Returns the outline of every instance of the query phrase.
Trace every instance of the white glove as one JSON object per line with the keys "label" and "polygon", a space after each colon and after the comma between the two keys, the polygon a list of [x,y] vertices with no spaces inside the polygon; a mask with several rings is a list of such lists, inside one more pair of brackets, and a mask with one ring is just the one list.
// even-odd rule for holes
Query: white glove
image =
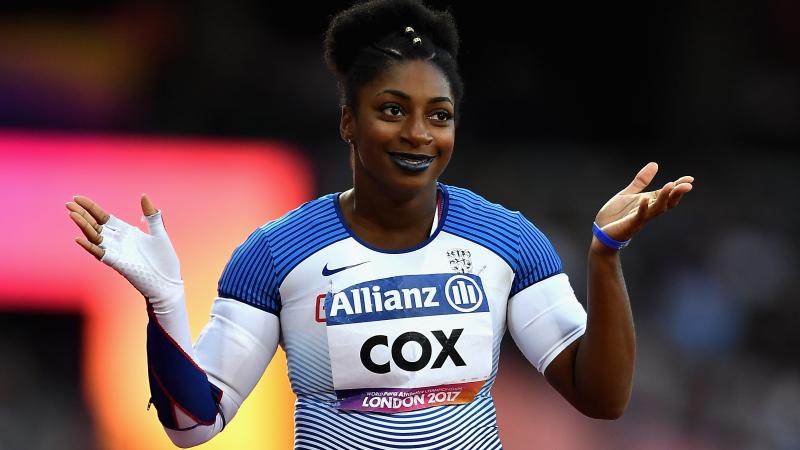
{"label": "white glove", "polygon": [[161,210],[149,216],[145,216],[150,234],[145,233],[138,228],[127,223],[112,215],[102,228],[101,232],[102,240],[99,245],[105,252],[101,260],[124,276],[127,280],[155,306],[163,301],[175,297],[177,292],[183,293],[183,283],[180,276],[180,266],[178,258],[166,232],[161,215]]}
{"label": "white glove", "polygon": [[188,355],[192,355],[192,346],[184,302],[184,285],[180,275],[180,266],[178,258],[166,232],[160,210],[146,217],[150,235],[112,215],[102,227],[100,234],[102,239],[99,245],[105,252],[101,261],[113,268],[122,275],[145,297],[152,308],[157,321],[178,343]]}

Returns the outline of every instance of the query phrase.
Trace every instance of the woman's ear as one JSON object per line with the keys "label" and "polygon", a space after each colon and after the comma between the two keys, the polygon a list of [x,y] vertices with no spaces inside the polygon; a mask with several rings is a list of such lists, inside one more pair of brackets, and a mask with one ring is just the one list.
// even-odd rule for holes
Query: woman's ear
{"label": "woman's ear", "polygon": [[353,137],[353,119],[351,110],[345,105],[341,106],[340,129],[340,134],[343,140],[348,143],[352,145]]}

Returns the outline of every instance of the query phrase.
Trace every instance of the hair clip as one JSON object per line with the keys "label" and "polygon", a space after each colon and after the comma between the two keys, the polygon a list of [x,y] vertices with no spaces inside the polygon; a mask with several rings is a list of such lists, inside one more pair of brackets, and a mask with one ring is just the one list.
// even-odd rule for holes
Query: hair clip
{"label": "hair clip", "polygon": [[417,44],[421,44],[422,40],[420,39],[422,38],[416,37],[412,40],[412,44],[417,45]]}
{"label": "hair clip", "polygon": [[411,27],[406,27],[405,30],[406,33],[413,33],[414,31],[415,30]]}

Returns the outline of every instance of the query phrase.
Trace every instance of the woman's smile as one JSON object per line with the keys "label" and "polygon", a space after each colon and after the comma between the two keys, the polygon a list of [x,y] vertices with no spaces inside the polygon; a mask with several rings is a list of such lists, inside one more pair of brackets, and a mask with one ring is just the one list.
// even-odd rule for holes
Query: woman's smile
{"label": "woman's smile", "polygon": [[432,156],[421,154],[416,154],[396,152],[389,152],[390,159],[399,167],[404,170],[411,172],[422,172],[429,168],[436,156]]}

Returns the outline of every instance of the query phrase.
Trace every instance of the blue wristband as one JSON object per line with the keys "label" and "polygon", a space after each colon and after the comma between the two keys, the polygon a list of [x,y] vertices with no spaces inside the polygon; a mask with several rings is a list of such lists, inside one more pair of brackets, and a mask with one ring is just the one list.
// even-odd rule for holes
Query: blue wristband
{"label": "blue wristband", "polygon": [[631,241],[630,239],[625,241],[618,241],[612,238],[603,232],[595,221],[592,226],[592,230],[595,237],[602,243],[606,246],[615,250],[619,250],[629,245]]}

